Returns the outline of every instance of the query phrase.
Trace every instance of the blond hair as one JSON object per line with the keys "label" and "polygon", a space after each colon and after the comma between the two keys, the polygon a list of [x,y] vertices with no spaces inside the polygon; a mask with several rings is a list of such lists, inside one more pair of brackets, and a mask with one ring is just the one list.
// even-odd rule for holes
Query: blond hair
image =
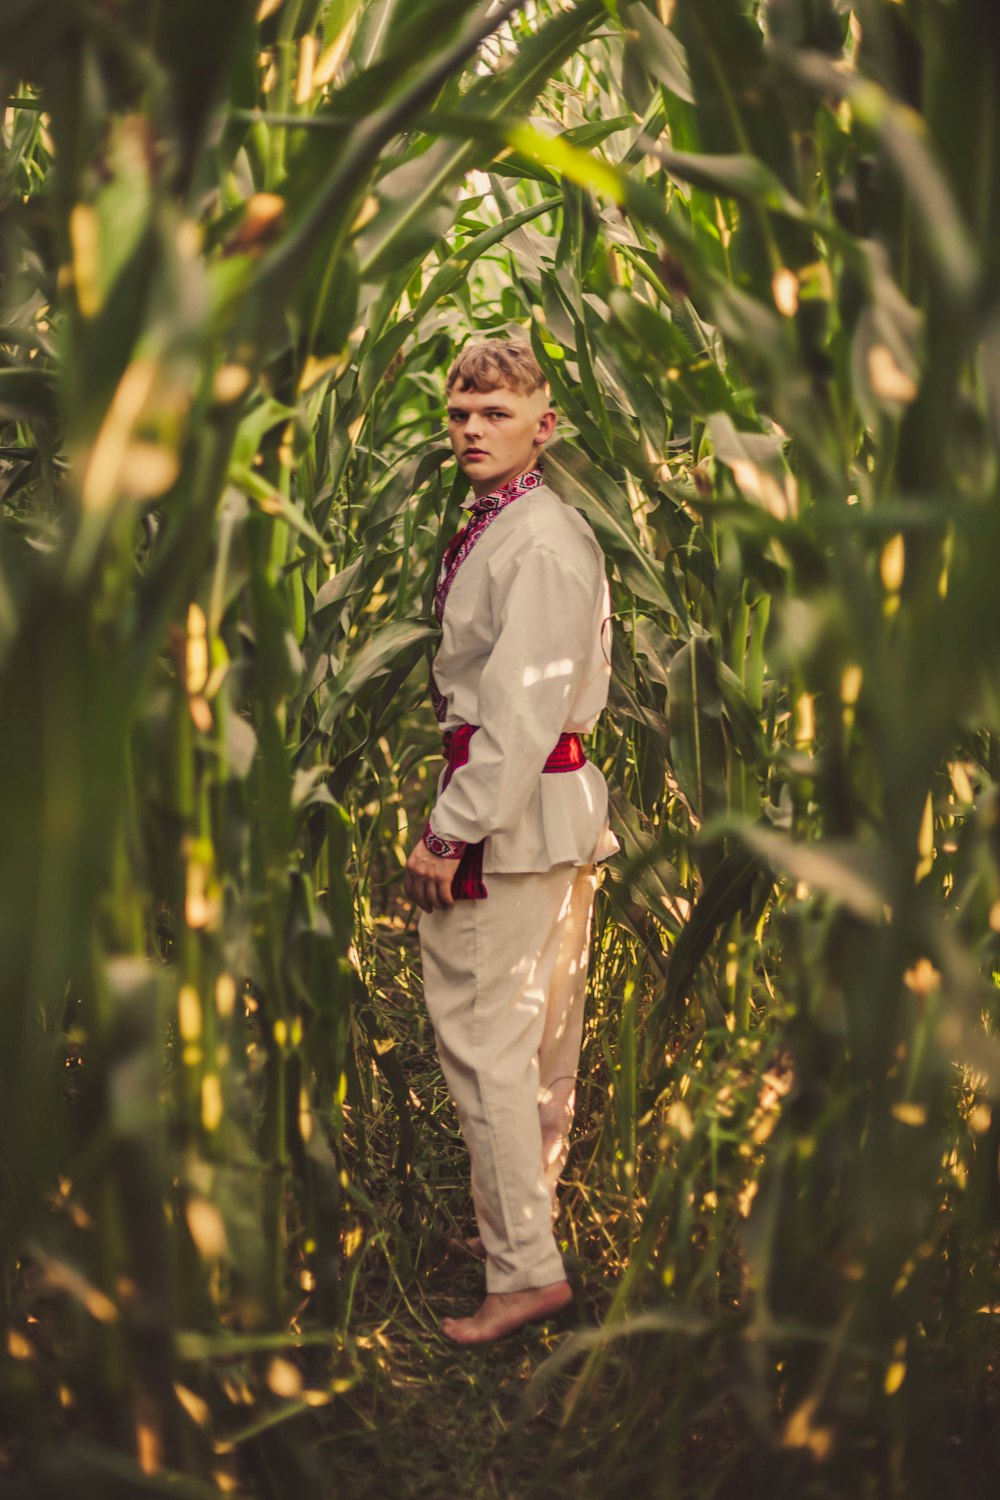
{"label": "blond hair", "polygon": [[479,340],[467,344],[452,364],[446,383],[446,393],[450,393],[457,383],[463,391],[473,390],[486,392],[503,387],[529,395],[546,387],[545,378],[528,341],[522,338]]}

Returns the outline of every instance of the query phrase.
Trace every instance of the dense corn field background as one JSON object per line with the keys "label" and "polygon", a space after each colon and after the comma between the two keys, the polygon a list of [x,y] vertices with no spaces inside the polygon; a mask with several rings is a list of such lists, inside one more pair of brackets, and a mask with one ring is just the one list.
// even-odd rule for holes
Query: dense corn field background
{"label": "dense corn field background", "polygon": [[[991,1494],[1000,1461],[998,979],[1000,951],[1000,98],[1000,16],[991,0],[681,0],[473,5],[446,0],[6,0],[0,13],[2,272],[0,291],[0,1375],[2,1476],[22,1497],[478,1495],[892,1497]],[[448,1350],[434,1332],[440,1313],[473,1301],[478,1273],[447,1248],[469,1214],[461,1151],[421,1010],[412,915],[399,896],[402,865],[431,799],[437,734],[424,698],[433,576],[463,490],[443,437],[441,372],[464,339],[528,328],[562,417],[548,477],[591,521],[608,555],[615,608],[612,707],[587,750],[609,773],[622,848],[601,890],[578,1127],[560,1225],[579,1291],[573,1331],[529,1331],[484,1354]]]}

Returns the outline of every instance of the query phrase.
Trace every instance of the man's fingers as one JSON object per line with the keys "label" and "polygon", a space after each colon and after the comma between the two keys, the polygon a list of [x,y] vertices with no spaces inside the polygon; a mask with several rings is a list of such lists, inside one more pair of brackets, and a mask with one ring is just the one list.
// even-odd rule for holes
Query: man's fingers
{"label": "man's fingers", "polygon": [[428,904],[427,911],[440,910],[443,904],[439,895],[439,883],[436,876],[431,875],[426,878],[424,894]]}
{"label": "man's fingers", "polygon": [[423,910],[427,910],[422,889],[423,881],[412,869],[407,868],[404,874],[403,886],[405,895]]}
{"label": "man's fingers", "polygon": [[454,904],[451,894],[451,877],[428,876],[423,883],[422,896],[425,910],[442,910]]}
{"label": "man's fingers", "polygon": [[405,895],[425,912],[445,909],[455,904],[451,886],[454,879],[454,869],[450,869],[447,874],[431,873],[424,873],[409,863],[404,871],[403,886]]}

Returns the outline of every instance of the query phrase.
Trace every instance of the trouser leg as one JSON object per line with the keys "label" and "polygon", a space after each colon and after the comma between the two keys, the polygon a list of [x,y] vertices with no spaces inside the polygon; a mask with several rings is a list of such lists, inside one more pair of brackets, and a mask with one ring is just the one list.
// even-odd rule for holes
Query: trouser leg
{"label": "trouser leg", "polygon": [[579,867],[561,924],[560,947],[551,982],[539,1055],[539,1112],[542,1147],[542,1163],[554,1210],[557,1184],[566,1164],[576,1099],[576,1085],[582,1036],[594,899],[598,876],[593,866]]}
{"label": "trouser leg", "polygon": [[[552,992],[575,996],[576,990],[554,981],[565,950],[562,926],[577,908],[573,898],[578,872],[573,867],[559,867],[542,875],[491,875],[487,901],[461,902],[444,911],[423,915],[420,924],[426,1002],[435,1029],[442,1068],[455,1102],[472,1162],[473,1197],[487,1256],[487,1290],[512,1291],[559,1281],[565,1272],[551,1229],[551,1195],[543,1164],[539,1056],[545,1034],[549,998]],[[565,1056],[567,1029],[554,1026],[551,1054]]]}

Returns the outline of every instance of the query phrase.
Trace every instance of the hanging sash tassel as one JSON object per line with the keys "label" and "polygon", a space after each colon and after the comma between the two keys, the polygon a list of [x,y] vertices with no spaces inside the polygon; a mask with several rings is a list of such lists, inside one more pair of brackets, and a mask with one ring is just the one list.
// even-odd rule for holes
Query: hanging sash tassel
{"label": "hanging sash tassel", "polygon": [[[452,894],[456,900],[470,900],[485,899],[488,893],[483,878],[484,839],[475,844],[468,844],[459,862],[452,885]],[[587,760],[580,736],[574,732],[562,734],[543,766],[543,773],[559,773],[580,770]],[[444,733],[443,746],[447,765],[441,790],[447,787],[455,771],[468,762],[470,741],[479,726],[462,724]]]}

